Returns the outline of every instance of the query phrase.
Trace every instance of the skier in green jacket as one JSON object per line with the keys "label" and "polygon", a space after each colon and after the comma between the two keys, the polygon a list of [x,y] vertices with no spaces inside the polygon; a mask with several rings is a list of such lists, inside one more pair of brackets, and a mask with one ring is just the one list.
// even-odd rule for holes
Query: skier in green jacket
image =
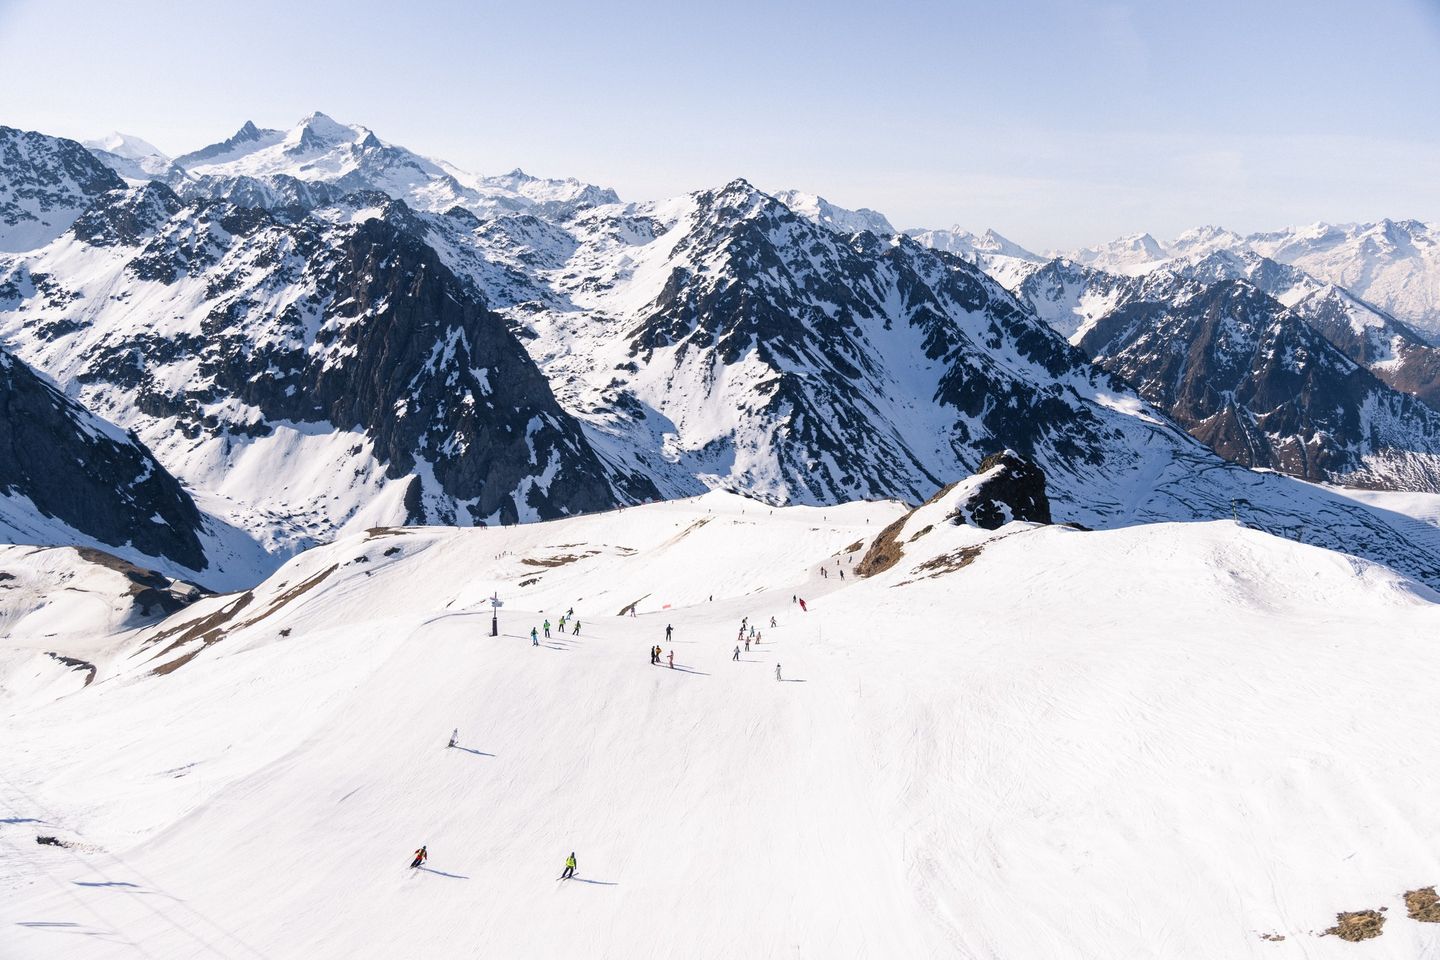
{"label": "skier in green jacket", "polygon": [[565,879],[573,877],[577,865],[575,853],[572,851],[565,861],[565,868],[561,875],[561,879]]}

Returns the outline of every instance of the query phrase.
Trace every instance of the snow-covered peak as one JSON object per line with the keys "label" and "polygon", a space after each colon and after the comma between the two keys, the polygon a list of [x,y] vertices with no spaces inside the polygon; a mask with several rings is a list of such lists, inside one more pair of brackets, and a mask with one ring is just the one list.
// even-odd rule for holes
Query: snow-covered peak
{"label": "snow-covered peak", "polygon": [[1133,275],[1153,269],[1168,257],[1167,251],[1152,235],[1143,232],[1122,237],[1104,244],[1069,253],[1070,258],[1082,263],[1118,273]]}
{"label": "snow-covered peak", "polygon": [[152,144],[138,137],[118,132],[112,132],[96,140],[82,141],[87,148],[104,151],[128,159],[137,160],[158,157],[168,162],[170,158]]}
{"label": "snow-covered peak", "polygon": [[1169,246],[1169,251],[1176,256],[1203,254],[1218,250],[1232,251],[1243,248],[1244,242],[1240,235],[1219,226],[1206,225],[1182,232]]}
{"label": "snow-covered peak", "polygon": [[837,232],[845,235],[862,231],[868,231],[880,236],[889,236],[897,232],[884,215],[870,208],[849,209],[837,206],[816,194],[790,189],[774,194],[775,198],[796,213]]}
{"label": "snow-covered peak", "polygon": [[361,144],[374,135],[364,126],[338,123],[327,115],[317,111],[303,119],[285,135],[283,142],[287,152],[322,150],[343,144]]}
{"label": "snow-covered peak", "polygon": [[97,140],[84,141],[84,145],[102,162],[127,181],[134,184],[171,175],[175,168],[172,160],[152,144],[138,137],[117,132],[112,133]]}

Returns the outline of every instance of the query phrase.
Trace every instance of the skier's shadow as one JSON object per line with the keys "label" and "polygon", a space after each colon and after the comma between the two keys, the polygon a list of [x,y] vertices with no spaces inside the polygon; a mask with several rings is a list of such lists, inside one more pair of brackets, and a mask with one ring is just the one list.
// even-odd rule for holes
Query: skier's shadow
{"label": "skier's shadow", "polygon": [[678,665],[673,668],[676,672],[680,672],[695,675],[706,676],[710,676],[709,673],[680,665]]}
{"label": "skier's shadow", "polygon": [[456,744],[455,749],[478,756],[491,757],[495,757],[496,755],[471,748],[467,748]]}
{"label": "skier's shadow", "polygon": [[463,879],[467,880],[471,877],[446,872],[426,866],[421,866],[416,869],[426,872],[445,877],[456,879]]}
{"label": "skier's shadow", "polygon": [[137,884],[131,882],[119,881],[78,881],[71,881],[75,885],[84,887],[101,888],[138,888]]}
{"label": "skier's shadow", "polygon": [[618,882],[613,882],[596,880],[583,878],[576,876],[572,876],[570,879],[583,883],[594,885],[619,885]]}
{"label": "skier's shadow", "polygon": [[807,680],[803,679],[787,678],[783,678],[780,682],[795,683],[801,683],[808,682]]}

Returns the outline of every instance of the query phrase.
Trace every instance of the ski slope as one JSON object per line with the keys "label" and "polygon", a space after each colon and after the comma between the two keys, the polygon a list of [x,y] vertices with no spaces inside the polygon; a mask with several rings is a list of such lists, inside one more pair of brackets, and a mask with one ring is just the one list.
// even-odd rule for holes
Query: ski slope
{"label": "ski slope", "polygon": [[[894,502],[774,509],[720,492],[696,498],[517,528],[377,530],[304,552],[251,592],[205,599],[161,623],[137,628],[93,603],[73,616],[9,610],[0,690],[0,956],[28,958],[671,957],[1440,957],[1440,927],[1407,919],[1400,893],[1440,882],[1434,691],[1440,687],[1440,597],[1382,567],[1224,522],[1144,525],[1099,533],[1013,523],[994,533],[944,524],[944,503],[923,507],[903,524],[900,562],[867,580],[851,572],[869,542],[906,511]],[[1389,907],[1382,937],[1359,945],[1320,935],[1339,911]],[[82,644],[98,675],[91,685],[44,655],[45,642]],[[530,644],[528,630],[574,606],[582,631]],[[759,623],[763,641],[732,661],[740,618]],[[0,566],[35,579],[33,555],[0,554]],[[502,597],[500,638],[488,636],[490,593]],[[0,589],[0,605],[62,603],[27,590],[22,601]],[[652,643],[675,651],[675,669],[647,662]],[[569,851],[579,859],[577,880],[556,881]],[[431,856],[426,870],[406,869],[422,842]],[[215,640],[175,642],[200,624]],[[37,846],[40,833],[72,846]]]}

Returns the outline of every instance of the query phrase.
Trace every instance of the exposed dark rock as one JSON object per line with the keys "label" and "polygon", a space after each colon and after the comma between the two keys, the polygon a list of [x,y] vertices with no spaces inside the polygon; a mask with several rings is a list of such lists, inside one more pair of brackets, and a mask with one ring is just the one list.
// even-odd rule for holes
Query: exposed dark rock
{"label": "exposed dark rock", "polygon": [[947,517],[952,523],[970,523],[983,528],[994,530],[1011,521],[1023,521],[1048,524],[1052,521],[1044,473],[1038,466],[1021,458],[1011,450],[986,456],[977,473],[984,477],[968,498]]}
{"label": "exposed dark rock", "polygon": [[7,352],[0,350],[0,493],[26,497],[43,515],[56,518],[85,535],[114,546],[128,545],[148,555],[166,558],[191,569],[202,570],[208,565],[198,535],[203,520],[194,503],[177,482],[138,441],[80,407]]}

